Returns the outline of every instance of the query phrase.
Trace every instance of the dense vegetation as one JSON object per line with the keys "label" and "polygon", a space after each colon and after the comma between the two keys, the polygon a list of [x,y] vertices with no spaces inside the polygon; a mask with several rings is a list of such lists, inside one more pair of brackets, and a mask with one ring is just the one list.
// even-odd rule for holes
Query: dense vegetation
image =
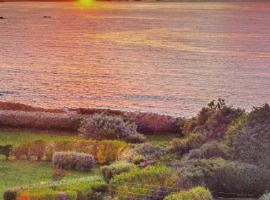
{"label": "dense vegetation", "polygon": [[[0,111],[0,125],[4,126],[37,128],[55,127],[61,123],[60,129],[71,127],[70,131],[77,131],[79,136],[73,136],[3,132],[0,136],[0,152],[2,156],[0,162],[0,173],[7,172],[4,177],[7,184],[0,185],[0,193],[5,190],[4,200],[26,199],[30,200],[73,199],[79,200],[88,199],[110,200],[114,199],[175,200],[211,200],[215,197],[261,197],[261,199],[267,198],[270,187],[270,107],[266,104],[261,107],[257,107],[248,113],[241,109],[228,106],[222,98],[217,101],[212,101],[194,117],[190,119],[171,118],[166,116],[161,116],[142,114],[125,114],[121,112],[101,112],[94,113],[90,110],[83,110],[74,115],[66,115],[60,112],[45,112],[41,115],[33,114],[29,112],[15,114],[10,111]],[[40,122],[31,122],[37,115]],[[32,166],[38,167],[35,172],[31,173]],[[29,173],[22,175],[17,182],[18,173]],[[22,164],[26,166],[23,170],[19,168]],[[54,123],[54,117],[59,118]],[[18,116],[19,120],[15,120]]]}

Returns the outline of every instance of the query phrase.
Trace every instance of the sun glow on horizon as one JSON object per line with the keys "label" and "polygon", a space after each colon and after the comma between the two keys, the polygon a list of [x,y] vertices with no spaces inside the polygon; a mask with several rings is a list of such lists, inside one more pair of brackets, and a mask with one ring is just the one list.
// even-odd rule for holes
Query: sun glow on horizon
{"label": "sun glow on horizon", "polygon": [[77,1],[76,2],[76,6],[80,7],[81,8],[88,8],[93,6],[95,2],[95,0],[79,0]]}

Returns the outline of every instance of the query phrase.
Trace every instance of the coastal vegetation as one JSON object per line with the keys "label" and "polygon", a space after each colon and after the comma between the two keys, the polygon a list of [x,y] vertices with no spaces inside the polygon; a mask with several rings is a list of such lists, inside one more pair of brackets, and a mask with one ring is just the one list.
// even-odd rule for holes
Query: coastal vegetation
{"label": "coastal vegetation", "polygon": [[250,112],[227,105],[223,99],[211,102],[199,112],[197,116],[188,119],[145,113],[129,113],[120,111],[81,109],[71,109],[67,112],[59,110],[45,110],[19,105],[17,111],[9,104],[0,111],[0,172],[2,176],[0,183],[0,193],[5,200],[33,200],[74,199],[78,200],[91,199],[112,199],[201,200],[211,200],[217,197],[237,197],[266,198],[270,189],[270,162],[269,158],[270,146],[270,108],[268,104],[255,108]]}

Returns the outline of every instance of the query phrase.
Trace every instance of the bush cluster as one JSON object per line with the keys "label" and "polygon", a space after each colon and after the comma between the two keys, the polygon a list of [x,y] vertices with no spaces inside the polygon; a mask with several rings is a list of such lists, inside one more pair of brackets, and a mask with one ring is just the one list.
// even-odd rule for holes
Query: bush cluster
{"label": "bush cluster", "polygon": [[165,197],[164,200],[213,200],[213,198],[210,191],[207,189],[203,187],[196,187],[186,191],[179,192],[177,193],[173,193]]}
{"label": "bush cluster", "polygon": [[39,162],[43,158],[45,154],[46,144],[44,141],[40,140],[37,140],[32,142],[26,143],[21,145],[16,148],[14,154],[17,160],[19,160],[23,158],[24,157],[29,160],[33,158],[34,156]]}
{"label": "bush cluster", "polygon": [[270,168],[270,158],[269,154],[270,150],[270,108],[268,104],[265,104],[264,106],[256,108],[251,112],[245,121],[244,125],[239,126],[234,133],[228,133],[229,140],[228,144],[232,147],[234,159],[253,164],[266,168]]}
{"label": "bush cluster", "polygon": [[131,139],[138,141],[139,143],[141,139],[143,141],[145,140],[143,136],[138,134],[137,131],[137,126],[135,123],[118,116],[107,115],[102,113],[100,114],[95,114],[89,117],[84,119],[81,124],[81,126],[79,130],[82,134],[84,137],[94,139],[127,139],[131,141],[133,140]]}
{"label": "bush cluster", "polygon": [[165,196],[174,191],[175,188],[177,188],[177,175],[172,171],[168,168],[164,166],[151,166],[146,168],[140,169],[135,168],[126,173],[122,173],[119,175],[114,176],[110,182],[110,190],[117,199],[160,199],[162,200]]}
{"label": "bush cluster", "polygon": [[178,153],[181,155],[182,155],[189,152],[191,150],[200,147],[207,139],[205,135],[206,134],[200,133],[192,133],[187,136],[183,138],[178,138],[173,140],[171,144],[172,145],[172,149],[173,151]]}
{"label": "bush cluster", "polygon": [[91,177],[87,177],[71,179],[66,180],[56,181],[49,182],[45,184],[39,185],[36,184],[32,186],[16,188],[12,190],[8,190],[8,191],[4,193],[4,200],[9,200],[26,199],[30,200],[45,199],[54,199],[52,200],[59,199],[95,199],[96,194],[100,192],[107,192],[107,185],[101,176],[93,176]]}
{"label": "bush cluster", "polygon": [[70,169],[83,171],[87,171],[91,170],[91,169],[96,162],[95,161],[94,157],[90,154],[81,153],[73,152],[55,152],[53,155],[53,160],[52,160],[54,168],[66,169]]}
{"label": "bush cluster", "polygon": [[67,141],[69,140],[58,141],[51,143],[46,143],[41,140],[37,140],[39,141],[35,141],[19,145],[14,152],[15,157],[19,160],[24,159],[29,159],[27,160],[35,159],[39,161],[43,159],[47,161],[51,161],[54,153],[57,152],[67,152],[72,151],[81,153],[92,154],[97,162],[97,163],[102,164],[106,164],[118,160],[122,153],[130,148],[128,144],[124,142],[116,140],[105,140],[99,141],[91,140],[87,140]]}
{"label": "bush cluster", "polygon": [[193,132],[203,132],[207,133],[208,140],[209,139],[221,139],[225,136],[224,135],[232,121],[233,121],[244,113],[244,111],[240,109],[236,109],[226,105],[225,101],[219,98],[217,102],[213,101],[209,103],[207,107],[202,108],[202,109],[197,116],[192,118],[193,119],[188,120],[184,123],[183,130],[182,130],[184,135],[187,135]]}
{"label": "bush cluster", "polygon": [[232,161],[228,161],[221,159],[211,159],[207,160],[204,159],[200,160],[192,160],[182,163],[182,165],[177,165],[176,169],[179,171],[180,177],[181,187],[185,188],[189,188],[200,185],[204,185],[212,191],[215,195],[222,196],[235,196],[252,195],[257,197],[270,190],[270,170],[260,168],[254,165]]}
{"label": "bush cluster", "polygon": [[107,166],[103,166],[101,169],[102,174],[105,180],[108,182],[115,176],[125,172],[129,172],[131,170],[135,168],[135,165],[131,163],[125,162],[117,162]]}
{"label": "bush cluster", "polygon": [[169,116],[165,115],[161,115],[153,113],[152,113],[131,112],[126,114],[127,118],[135,122],[138,127],[138,131],[143,133],[146,134],[158,134],[175,133],[179,133],[180,130],[183,123],[183,119],[181,118],[176,118]]}
{"label": "bush cluster", "polygon": [[230,159],[230,155],[231,149],[226,145],[225,144],[214,141],[212,142],[206,143],[199,148],[198,149],[194,149],[190,151],[187,157],[190,159],[204,159],[217,158]]}
{"label": "bush cluster", "polygon": [[0,126],[8,127],[23,128],[35,128],[49,130],[58,130],[73,131],[77,131],[78,128],[80,124],[81,118],[81,116],[79,115],[70,116],[70,115],[64,113],[60,113],[38,112],[34,112],[14,111],[10,111],[6,110],[4,111],[0,111]]}

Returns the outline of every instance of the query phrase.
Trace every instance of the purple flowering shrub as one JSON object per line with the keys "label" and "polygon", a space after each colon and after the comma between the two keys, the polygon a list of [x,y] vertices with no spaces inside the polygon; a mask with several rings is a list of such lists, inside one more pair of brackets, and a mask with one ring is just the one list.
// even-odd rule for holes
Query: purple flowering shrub
{"label": "purple flowering shrub", "polygon": [[66,169],[70,169],[82,171],[87,171],[91,170],[91,169],[96,162],[93,155],[89,154],[73,152],[55,152],[53,155],[53,167],[55,168]]}

